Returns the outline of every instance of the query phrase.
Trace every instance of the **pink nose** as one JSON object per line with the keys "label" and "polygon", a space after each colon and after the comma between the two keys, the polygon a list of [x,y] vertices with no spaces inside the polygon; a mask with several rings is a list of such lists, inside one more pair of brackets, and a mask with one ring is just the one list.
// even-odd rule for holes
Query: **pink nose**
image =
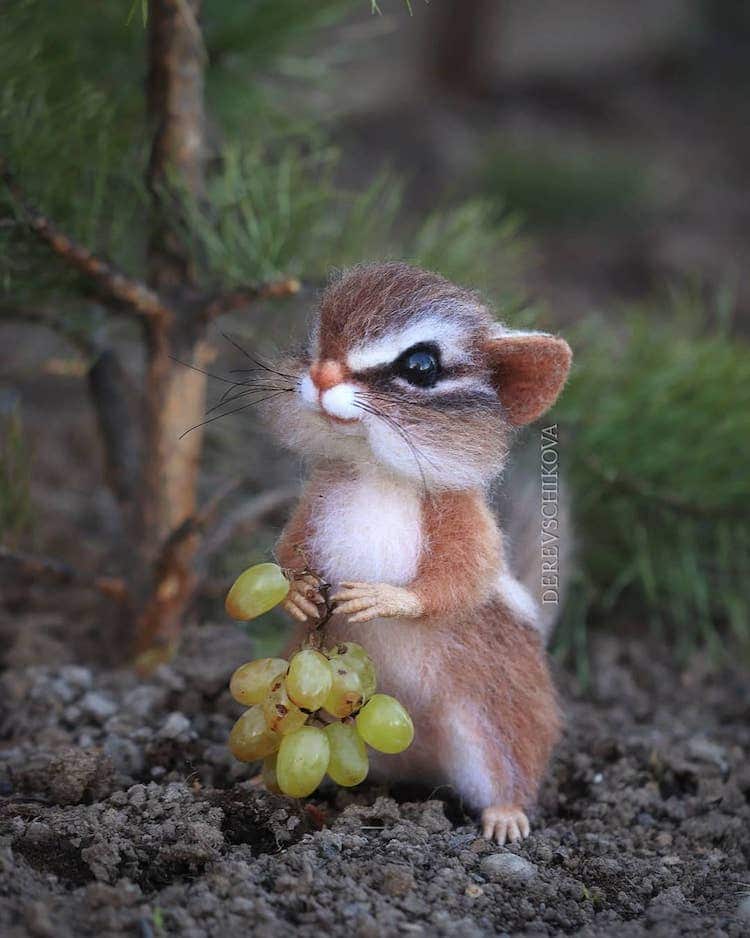
{"label": "pink nose", "polygon": [[310,368],[310,376],[315,386],[321,394],[343,381],[345,377],[345,372],[343,367],[337,362],[333,360],[323,360],[325,361],[313,363]]}

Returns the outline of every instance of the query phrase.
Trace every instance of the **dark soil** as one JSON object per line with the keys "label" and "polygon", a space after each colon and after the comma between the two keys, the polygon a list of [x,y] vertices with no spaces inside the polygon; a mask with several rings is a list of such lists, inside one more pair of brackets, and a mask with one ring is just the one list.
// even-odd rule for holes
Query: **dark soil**
{"label": "dark soil", "polygon": [[698,663],[682,673],[652,649],[619,640],[598,645],[593,662],[594,687],[583,696],[561,675],[569,727],[545,783],[531,839],[519,847],[499,848],[478,838],[476,827],[447,792],[328,791],[308,804],[290,802],[256,789],[247,781],[247,768],[232,761],[224,745],[236,709],[225,690],[231,668],[252,655],[247,638],[229,626],[193,630],[180,658],[145,684],[126,671],[97,671],[74,665],[10,668],[0,681],[4,747],[0,819],[0,932],[9,936],[163,935],[204,936],[353,935],[357,936],[522,934],[527,935],[746,935],[750,927],[750,691],[746,673],[708,674]]}

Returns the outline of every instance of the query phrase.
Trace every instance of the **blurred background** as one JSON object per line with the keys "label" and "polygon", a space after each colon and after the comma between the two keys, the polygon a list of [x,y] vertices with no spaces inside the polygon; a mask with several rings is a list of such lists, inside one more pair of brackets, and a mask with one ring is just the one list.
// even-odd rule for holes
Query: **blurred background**
{"label": "blurred background", "polygon": [[[676,662],[748,660],[750,397],[748,244],[750,240],[750,10],[742,0],[411,0],[226,1],[164,3],[70,0],[63,13],[35,0],[14,0],[0,9],[0,428],[1,652],[6,666],[81,661],[117,664],[129,659],[134,638],[144,670],[171,658],[185,621],[226,622],[222,596],[239,570],[268,556],[300,479],[300,467],[263,434],[252,411],[232,407],[239,370],[305,336],[307,318],[330,269],[363,260],[404,257],[485,292],[502,320],[561,331],[575,348],[575,366],[567,392],[543,425],[558,424],[564,490],[572,500],[573,580],[553,650],[579,687],[589,682],[591,637],[609,633],[667,649]],[[258,653],[282,646],[284,625],[272,614],[251,626]],[[539,426],[526,434],[530,453],[539,449]],[[206,426],[178,439],[218,404]]]}

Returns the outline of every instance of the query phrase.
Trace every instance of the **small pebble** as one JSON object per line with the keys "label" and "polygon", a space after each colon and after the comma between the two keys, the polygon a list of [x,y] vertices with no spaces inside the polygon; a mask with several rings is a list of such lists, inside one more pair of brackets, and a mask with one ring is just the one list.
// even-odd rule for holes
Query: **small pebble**
{"label": "small pebble", "polygon": [[178,739],[189,734],[191,725],[189,719],[182,713],[175,711],[170,714],[159,730],[157,735],[161,738],[166,739]]}
{"label": "small pebble", "polygon": [[102,721],[113,715],[116,711],[117,707],[113,700],[100,693],[93,691],[89,691],[80,699],[80,707],[82,711],[92,718]]}
{"label": "small pebble", "polygon": [[525,882],[535,877],[537,873],[536,867],[524,858],[512,853],[496,853],[484,858],[481,862],[480,867],[483,874],[493,882]]}

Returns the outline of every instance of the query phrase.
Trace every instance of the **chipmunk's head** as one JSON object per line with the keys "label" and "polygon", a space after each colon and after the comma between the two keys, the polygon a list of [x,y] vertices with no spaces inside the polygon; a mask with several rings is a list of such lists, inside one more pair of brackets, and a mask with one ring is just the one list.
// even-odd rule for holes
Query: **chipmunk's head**
{"label": "chipmunk's head", "polygon": [[568,374],[571,352],[565,340],[541,333],[514,332],[498,325],[477,296],[432,273],[399,263],[357,267],[343,274],[325,290],[307,354],[284,363],[283,369],[297,378],[295,395],[285,395],[274,410],[277,429],[288,444],[307,455],[376,464],[433,488],[463,488],[486,482],[503,467],[512,428],[535,420],[556,400]]}

